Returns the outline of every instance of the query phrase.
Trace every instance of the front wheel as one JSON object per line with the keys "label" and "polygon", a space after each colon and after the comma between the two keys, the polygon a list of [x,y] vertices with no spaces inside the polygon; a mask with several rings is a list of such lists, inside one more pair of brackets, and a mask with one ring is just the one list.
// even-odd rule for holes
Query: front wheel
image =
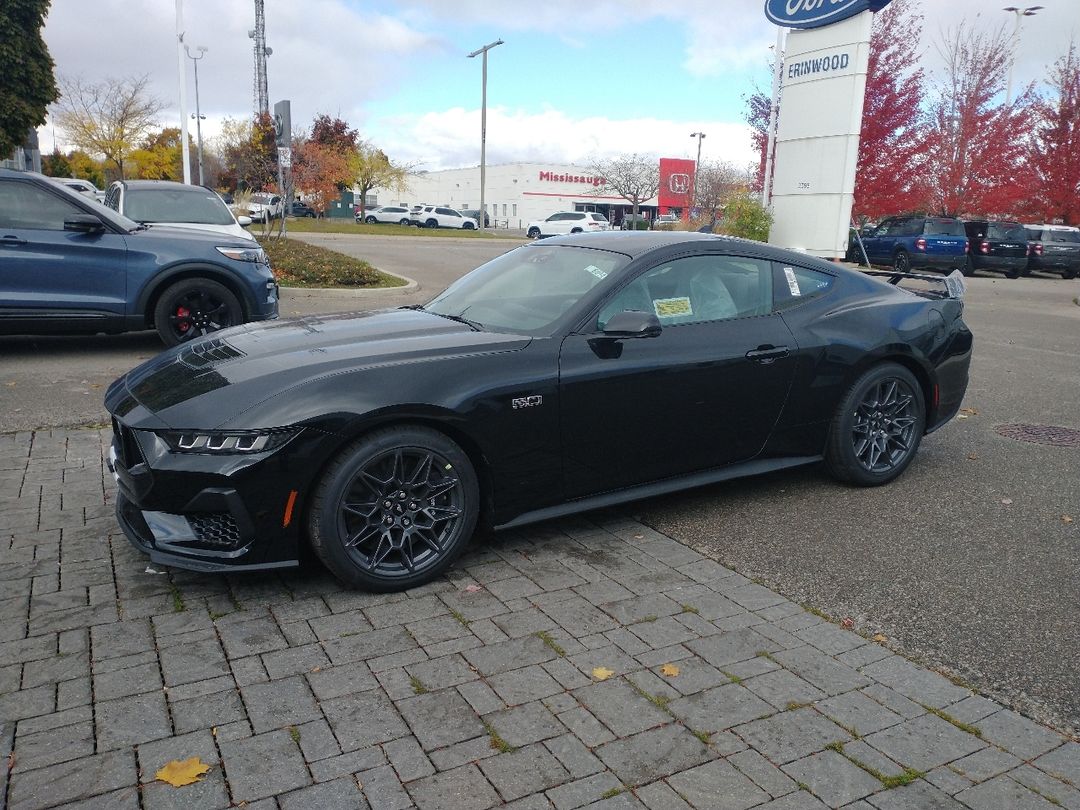
{"label": "front wheel", "polygon": [[221,283],[206,278],[190,278],[179,281],[167,288],[158,300],[154,310],[154,323],[159,334],[166,346],[172,346],[243,322],[243,312],[237,297]]}
{"label": "front wheel", "polygon": [[346,448],[324,474],[314,494],[307,522],[313,549],[330,571],[349,586],[375,591],[397,591],[421,585],[442,573],[465,548],[476,526],[479,509],[479,488],[475,471],[461,447],[440,432],[421,426],[397,426],[373,432]]}
{"label": "front wheel", "polygon": [[403,226],[407,226],[410,224],[410,220],[407,218],[403,218],[399,220],[399,224]]}
{"label": "front wheel", "polygon": [[540,234],[540,228],[532,227],[527,230],[527,237],[530,239],[535,239],[539,238]]}
{"label": "front wheel", "polygon": [[373,216],[367,216],[365,220],[366,224],[373,225],[375,224],[379,221]]}
{"label": "front wheel", "polygon": [[975,273],[975,265],[973,259],[968,258],[961,268],[962,275],[966,277],[972,277]]}
{"label": "front wheel", "polygon": [[925,429],[925,406],[921,386],[909,370],[897,363],[884,363],[865,372],[852,386],[839,404],[831,424],[825,452],[826,465],[832,474],[843,482],[860,486],[877,486],[893,480],[903,472],[915,456]]}
{"label": "front wheel", "polygon": [[474,229],[474,225],[470,222],[464,222],[462,226],[463,230],[472,230]]}

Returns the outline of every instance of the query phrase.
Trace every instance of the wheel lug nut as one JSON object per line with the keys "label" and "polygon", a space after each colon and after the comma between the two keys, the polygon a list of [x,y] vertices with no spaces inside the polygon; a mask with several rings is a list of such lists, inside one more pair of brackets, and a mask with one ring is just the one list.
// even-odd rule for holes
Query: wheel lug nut
{"label": "wheel lug nut", "polygon": [[383,503],[384,507],[389,509],[393,506],[393,502],[389,500],[385,500]]}
{"label": "wheel lug nut", "polygon": [[419,508],[417,503],[415,502],[410,502],[408,508],[411,510],[415,510]]}

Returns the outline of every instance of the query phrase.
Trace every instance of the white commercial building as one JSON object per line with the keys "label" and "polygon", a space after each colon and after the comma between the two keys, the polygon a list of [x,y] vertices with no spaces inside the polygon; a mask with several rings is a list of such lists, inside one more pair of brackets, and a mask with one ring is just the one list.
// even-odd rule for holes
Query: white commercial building
{"label": "white commercial building", "polygon": [[[614,225],[621,223],[623,215],[632,211],[632,206],[622,198],[600,190],[603,181],[581,166],[540,163],[510,163],[487,166],[486,171],[485,202],[492,227],[526,228],[530,221],[541,220],[555,212],[581,210],[602,212]],[[404,205],[423,204],[444,205],[458,210],[478,210],[480,205],[480,168],[474,167],[426,172],[408,177],[407,187],[400,192],[381,188],[375,192],[378,205],[400,204]],[[657,202],[654,198],[640,208],[652,216]]]}

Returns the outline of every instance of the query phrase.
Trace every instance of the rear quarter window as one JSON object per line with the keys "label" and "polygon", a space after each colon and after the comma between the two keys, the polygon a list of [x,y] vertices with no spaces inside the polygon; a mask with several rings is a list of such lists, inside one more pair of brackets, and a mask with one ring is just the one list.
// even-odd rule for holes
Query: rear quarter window
{"label": "rear quarter window", "polygon": [[791,308],[812,299],[825,295],[834,287],[836,279],[830,274],[794,265],[773,262],[774,272],[774,309],[777,311]]}
{"label": "rear quarter window", "polygon": [[963,224],[959,220],[946,219],[928,218],[925,222],[923,234],[930,235],[967,236]]}

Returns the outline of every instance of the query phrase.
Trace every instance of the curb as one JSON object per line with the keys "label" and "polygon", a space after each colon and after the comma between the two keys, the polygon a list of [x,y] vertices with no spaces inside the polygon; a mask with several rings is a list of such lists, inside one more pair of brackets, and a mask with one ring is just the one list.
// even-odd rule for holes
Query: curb
{"label": "curb", "polygon": [[388,294],[406,294],[415,292],[420,289],[419,283],[410,278],[380,270],[385,275],[403,280],[406,284],[396,287],[364,288],[336,287],[332,288],[321,288],[281,286],[280,291],[288,291],[290,297],[307,298],[321,297],[342,298],[356,298],[375,297]]}

